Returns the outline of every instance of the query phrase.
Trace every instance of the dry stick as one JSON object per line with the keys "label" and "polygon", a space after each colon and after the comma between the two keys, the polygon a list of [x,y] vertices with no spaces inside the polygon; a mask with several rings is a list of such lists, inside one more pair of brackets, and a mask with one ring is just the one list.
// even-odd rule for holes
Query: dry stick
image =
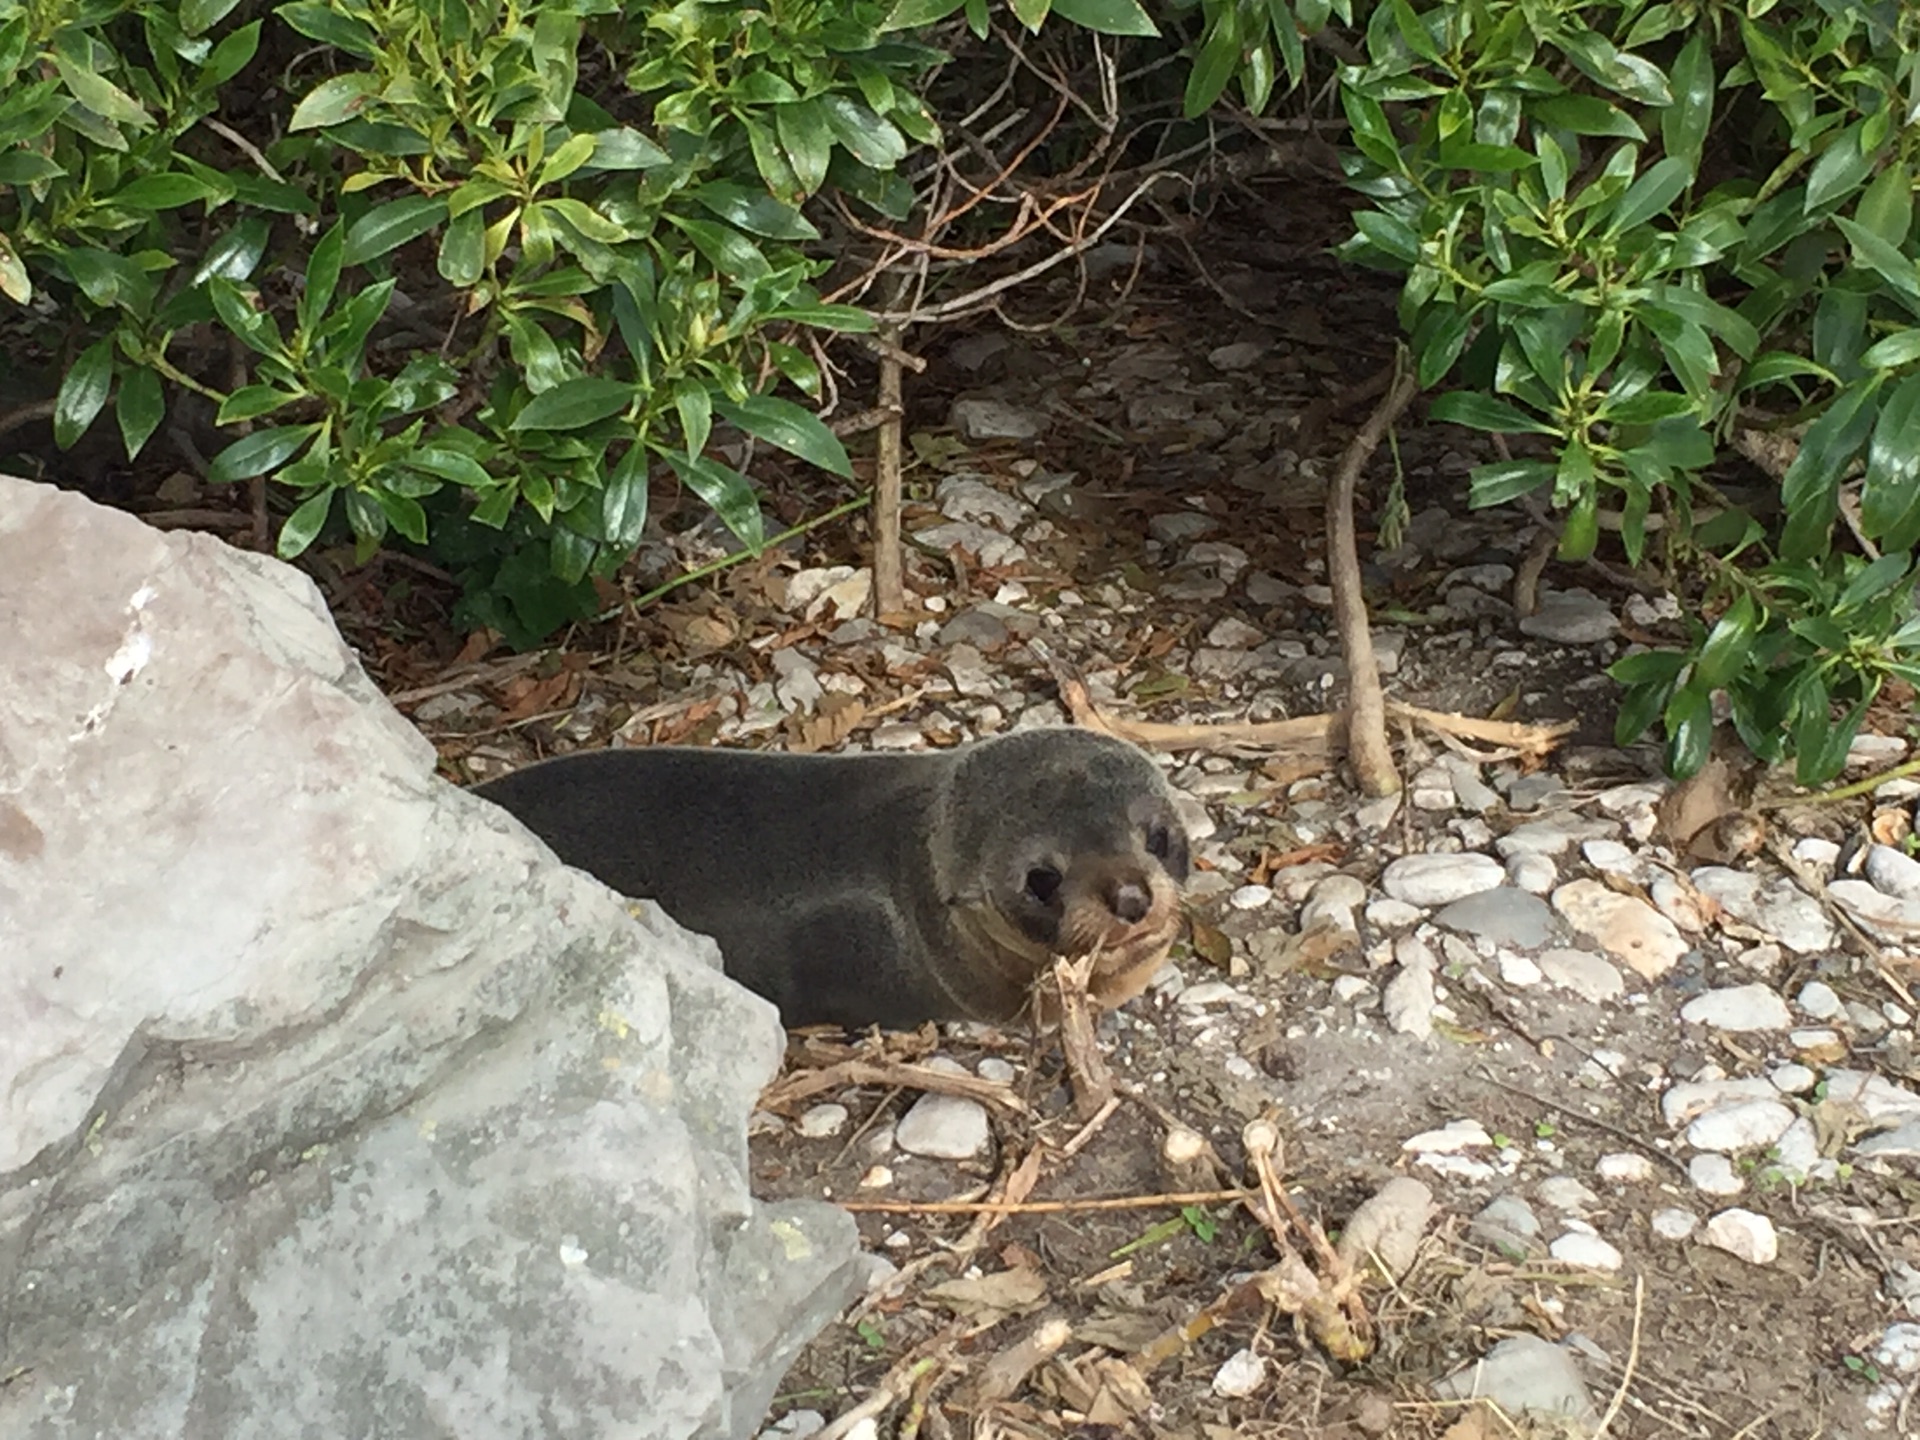
{"label": "dry stick", "polygon": [[1328,562],[1335,618],[1349,674],[1348,755],[1363,793],[1374,798],[1398,793],[1401,787],[1385,725],[1385,703],[1367,617],[1355,535],[1354,500],[1360,474],[1385,435],[1418,391],[1417,373],[1406,367],[1351,441],[1338,468],[1327,499]]}
{"label": "dry stick", "polygon": [[839,1201],[839,1207],[852,1212],[911,1214],[1023,1214],[1101,1212],[1233,1203],[1259,1198],[1257,1192],[1237,1188],[1206,1191],[1166,1192],[1150,1195],[1031,1201]]}
{"label": "dry stick", "polygon": [[1102,1056],[1096,1036],[1088,980],[1098,953],[1077,960],[1057,959],[1052,978],[1057,986],[1060,1009],[1059,1031],[1064,1058],[1071,1081],[1076,1113],[1083,1123],[1091,1121],[1114,1097],[1114,1079]]}
{"label": "dry stick", "polygon": [[886,348],[879,359],[878,406],[888,414],[877,430],[873,512],[874,615],[881,618],[901,613],[905,609],[901,543],[902,449],[902,364],[896,354],[904,327],[892,323],[881,328],[880,337]]}
{"label": "dry stick", "polygon": [[1629,1349],[1620,1382],[1607,1408],[1590,1440],[1604,1440],[1625,1402],[1637,1368],[1641,1342],[1645,1292],[1644,1273],[1636,1275],[1634,1310]]}

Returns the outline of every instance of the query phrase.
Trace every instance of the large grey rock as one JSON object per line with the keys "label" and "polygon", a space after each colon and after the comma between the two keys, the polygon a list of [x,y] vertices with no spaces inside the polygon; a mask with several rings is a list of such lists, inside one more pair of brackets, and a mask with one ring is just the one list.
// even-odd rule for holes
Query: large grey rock
{"label": "large grey rock", "polygon": [[780,1054],[774,1011],[721,976],[712,947],[563,867],[504,814],[433,777],[434,751],[381,698],[333,629],[317,591],[294,570],[201,536],[165,536],[72,495],[0,476],[0,1210],[0,1436],[257,1437],[727,1437],[752,1433],[794,1351],[850,1297],[861,1269],[849,1216],[819,1205],[758,1205],[748,1194],[744,1118]]}

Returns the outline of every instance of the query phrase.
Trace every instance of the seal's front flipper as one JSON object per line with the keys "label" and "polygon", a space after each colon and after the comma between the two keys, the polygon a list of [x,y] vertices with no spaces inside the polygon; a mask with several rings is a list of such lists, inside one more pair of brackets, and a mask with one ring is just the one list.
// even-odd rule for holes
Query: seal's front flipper
{"label": "seal's front flipper", "polygon": [[815,906],[796,919],[786,937],[783,973],[771,978],[779,988],[777,995],[743,975],[742,980],[777,1001],[787,1027],[835,1023],[857,1030],[876,1025],[889,1029],[912,1029],[941,1008],[945,997],[930,994],[907,966],[914,951],[894,906],[876,897],[844,898]]}

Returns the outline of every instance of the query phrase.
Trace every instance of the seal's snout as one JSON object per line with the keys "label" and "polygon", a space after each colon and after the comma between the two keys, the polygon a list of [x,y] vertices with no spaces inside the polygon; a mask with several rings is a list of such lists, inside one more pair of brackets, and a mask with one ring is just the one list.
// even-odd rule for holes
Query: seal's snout
{"label": "seal's snout", "polygon": [[1153,898],[1147,885],[1136,880],[1127,879],[1117,881],[1109,886],[1106,897],[1108,907],[1117,918],[1126,923],[1133,924],[1145,918],[1152,908]]}

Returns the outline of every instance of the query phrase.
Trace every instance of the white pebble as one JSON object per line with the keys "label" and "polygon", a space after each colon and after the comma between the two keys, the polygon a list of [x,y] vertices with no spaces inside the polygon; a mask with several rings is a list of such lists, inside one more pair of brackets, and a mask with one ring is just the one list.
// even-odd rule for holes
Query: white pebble
{"label": "white pebble", "polygon": [[1262,908],[1270,904],[1273,898],[1272,888],[1262,884],[1246,884],[1234,890],[1229,897],[1229,904],[1237,909],[1250,910]]}
{"label": "white pebble", "polygon": [[1212,1386],[1214,1393],[1225,1398],[1244,1398],[1256,1392],[1265,1381],[1266,1367],[1264,1360],[1249,1349],[1241,1349],[1224,1362],[1214,1376]]}
{"label": "white pebble", "polygon": [[1652,1162],[1646,1156],[1631,1152],[1614,1152],[1600,1157],[1596,1165],[1596,1173],[1600,1179],[1619,1184],[1631,1184],[1646,1183],[1654,1178],[1655,1170]]}
{"label": "white pebble", "polygon": [[1778,1237],[1772,1222],[1765,1216],[1740,1208],[1731,1208],[1709,1218],[1702,1236],[1706,1242],[1752,1264],[1761,1265],[1771,1264],[1778,1257]]}
{"label": "white pebble", "polygon": [[836,1135],[844,1128],[849,1118],[849,1113],[845,1106],[834,1103],[822,1103],[811,1107],[801,1115],[796,1127],[798,1134],[806,1138],[824,1138]]}
{"label": "white pebble", "polygon": [[898,1124],[895,1138],[899,1148],[911,1154],[935,1159],[962,1160],[978,1156],[987,1150],[992,1135],[988,1113],[978,1102],[959,1096],[930,1093],[922,1096],[902,1118]]}
{"label": "white pebble", "polygon": [[1744,1183],[1735,1172],[1727,1156],[1720,1154],[1704,1154],[1693,1156],[1688,1165],[1689,1176],[1696,1189],[1708,1195],[1722,1196],[1740,1193],[1744,1188]]}
{"label": "white pebble", "polygon": [[1017,1071],[1014,1065],[1002,1058],[994,1056],[989,1056],[981,1059],[976,1066],[976,1073],[983,1079],[1002,1084],[1011,1084],[1017,1079]]}
{"label": "white pebble", "polygon": [[1651,1229],[1658,1238],[1674,1242],[1684,1241],[1693,1234],[1699,1223],[1697,1217],[1690,1211],[1676,1207],[1667,1207],[1654,1212],[1651,1218]]}
{"label": "white pebble", "polygon": [[1402,1149],[1406,1152],[1455,1153],[1470,1148],[1492,1146],[1492,1138],[1478,1120],[1463,1119],[1451,1122],[1443,1128],[1420,1133],[1403,1142]]}
{"label": "white pebble", "polygon": [[1769,1077],[1776,1088],[1785,1094],[1794,1095],[1803,1094],[1814,1088],[1818,1080],[1816,1073],[1809,1067],[1796,1063],[1787,1063],[1779,1066],[1771,1072]]}
{"label": "white pebble", "polygon": [[1787,1105],[1777,1100],[1743,1100],[1719,1106],[1705,1112],[1691,1122],[1686,1131],[1687,1142],[1697,1150],[1728,1153],[1765,1148],[1776,1142],[1793,1121],[1794,1113]]}
{"label": "white pebble", "polygon": [[1555,1259],[1587,1269],[1610,1272],[1619,1270],[1623,1264],[1623,1256],[1617,1248],[1598,1236],[1577,1231],[1571,1231],[1554,1240],[1549,1247],[1549,1254]]}
{"label": "white pebble", "polygon": [[1682,1007],[1680,1014],[1684,1021],[1736,1033],[1763,1030],[1785,1030],[1791,1023],[1791,1015],[1785,1002],[1769,987],[1759,983],[1712,990],[1698,996]]}

